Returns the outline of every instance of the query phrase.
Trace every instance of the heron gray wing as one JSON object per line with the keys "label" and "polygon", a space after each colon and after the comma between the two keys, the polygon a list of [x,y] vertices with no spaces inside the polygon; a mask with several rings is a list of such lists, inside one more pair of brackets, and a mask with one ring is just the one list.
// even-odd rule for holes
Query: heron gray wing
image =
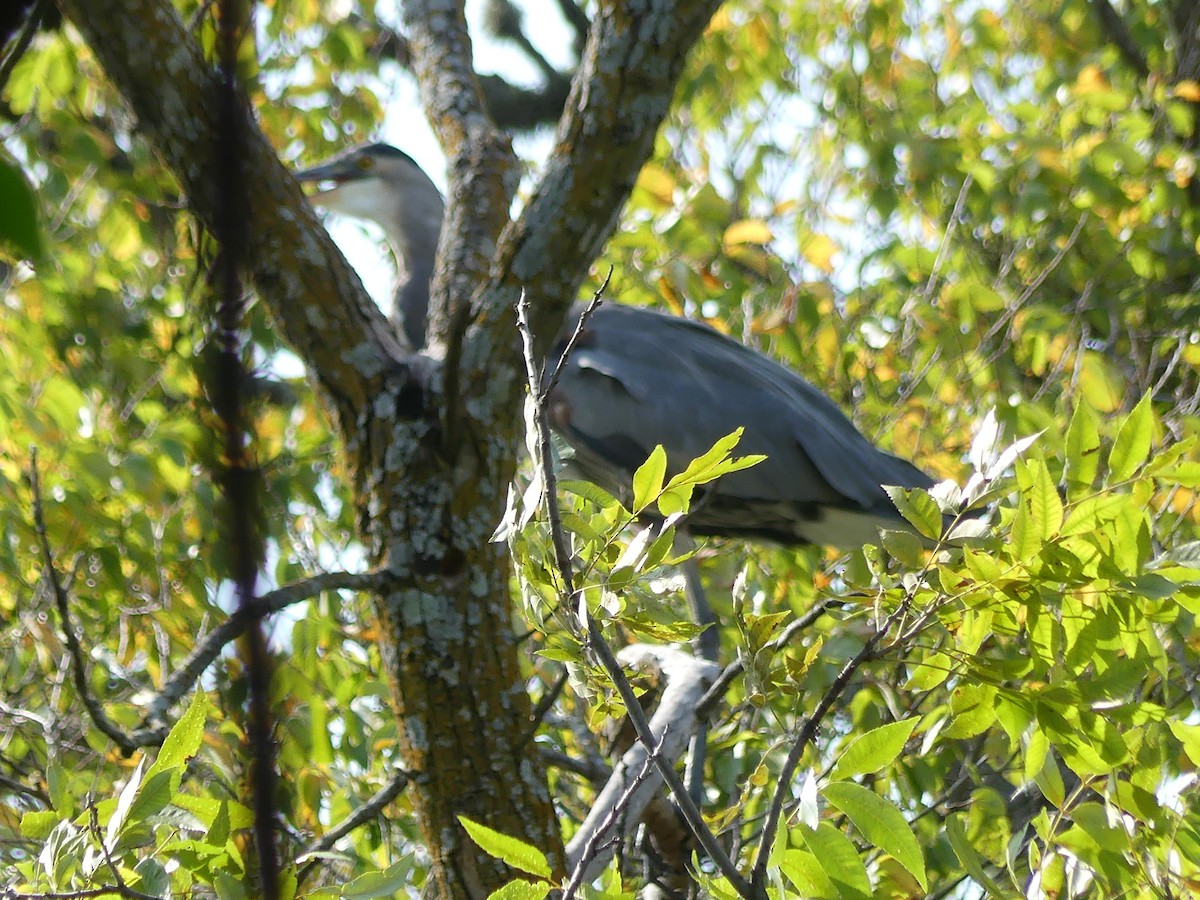
{"label": "heron gray wing", "polygon": [[741,426],[747,428],[737,453],[765,453],[769,459],[755,467],[721,480],[721,493],[740,497],[779,498],[795,503],[850,505],[894,518],[896,513],[880,484],[929,487],[933,480],[908,462],[875,449],[830,399],[795,373],[701,323],[640,309],[610,305],[596,310],[568,371],[578,431],[608,440],[620,435],[646,450],[661,442],[676,467],[705,452],[715,440]]}

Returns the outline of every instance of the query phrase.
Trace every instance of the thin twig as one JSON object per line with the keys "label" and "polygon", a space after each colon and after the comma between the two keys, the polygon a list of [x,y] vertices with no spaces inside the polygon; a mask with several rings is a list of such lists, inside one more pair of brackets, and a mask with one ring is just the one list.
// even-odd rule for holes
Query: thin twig
{"label": "thin twig", "polygon": [[[400,795],[413,779],[412,773],[401,770],[390,782],[380,789],[370,798],[354,810],[338,825],[307,845],[299,854],[301,858],[307,855],[322,852],[331,848],[340,839],[362,825],[376,818],[383,809]],[[298,886],[303,883],[319,860],[314,859],[304,863],[297,875]]]}
{"label": "thin twig", "polygon": [[94,725],[119,747],[127,756],[140,746],[108,717],[98,699],[92,696],[88,682],[84,656],[71,619],[69,597],[58,575],[45,524],[36,448],[31,448],[30,478],[34,527],[40,545],[45,569],[44,573],[55,599],[64,638],[71,660],[72,677],[77,691]]}
{"label": "thin twig", "polygon": [[37,0],[33,8],[29,11],[16,36],[10,45],[10,50],[0,62],[0,90],[5,87],[13,70],[25,53],[37,32],[44,17],[51,7],[51,0]]}
{"label": "thin twig", "polygon": [[574,350],[584,330],[586,323],[603,302],[604,295],[609,284],[613,273],[613,268],[611,264],[603,282],[594,293],[592,298],[582,312],[574,330],[564,349],[556,363],[555,368],[544,390],[539,389],[541,398],[548,397],[553,391],[557,385],[567,362]]}
{"label": "thin twig", "polygon": [[28,893],[18,893],[14,891],[7,891],[0,894],[0,900],[86,900],[93,898],[117,896],[131,900],[160,900],[160,898],[144,893],[128,887],[115,884],[77,890]]}
{"label": "thin twig", "polygon": [[89,817],[89,828],[93,836],[99,844],[103,858],[112,875],[119,893],[123,897],[133,900],[159,900],[153,895],[147,894],[136,890],[129,887],[112,857],[99,826],[98,814],[95,803],[90,803],[88,807]]}
{"label": "thin twig", "polygon": [[[149,726],[140,746],[158,743],[165,738],[166,731],[163,722],[166,712],[186,695],[208,667],[216,660],[227,646],[243,634],[252,622],[329,590],[372,590],[382,586],[386,578],[385,571],[376,570],[363,573],[334,572],[321,574],[286,585],[257,597],[250,607],[239,607],[196,646],[183,663],[171,676],[148,706],[143,720]],[[144,733],[136,732],[135,737]]]}
{"label": "thin twig", "polygon": [[786,799],[790,795],[793,776],[807,747],[814,739],[821,722],[845,689],[860,666],[877,656],[879,643],[896,623],[907,613],[912,599],[907,596],[870,637],[858,653],[846,663],[815,709],[806,719],[784,762],[762,831],[755,863],[751,876],[752,883],[761,891],[765,891],[767,866],[779,821]]}
{"label": "thin twig", "polygon": [[543,370],[535,360],[534,339],[529,323],[528,314],[529,306],[527,296],[523,288],[516,309],[518,330],[520,334],[530,394],[534,404],[534,419],[538,434],[538,462],[543,481],[548,519],[558,568],[563,581],[564,595],[573,605],[576,601],[574,582],[573,561],[567,545],[556,497],[556,480],[553,464],[552,445],[549,426],[544,411],[545,394],[541,391],[541,378]]}
{"label": "thin twig", "polygon": [[549,712],[567,684],[569,677],[569,672],[564,669],[541,698],[530,716],[531,726],[527,734],[519,744],[523,745],[534,737],[544,718]]}
{"label": "thin twig", "polygon": [[[582,883],[589,867],[601,849],[601,842],[625,812],[637,790],[650,774],[658,763],[667,734],[665,729],[663,735],[653,749],[648,750],[648,755],[642,766],[599,826],[595,828],[587,841],[563,891],[563,900],[571,900]],[[615,842],[620,840],[619,830],[609,840]]]}
{"label": "thin twig", "polygon": [[[775,651],[787,645],[796,634],[807,629],[826,613],[845,604],[847,599],[840,597],[829,597],[812,607],[798,619],[789,624],[779,636],[767,644],[763,649],[770,651]],[[720,701],[734,679],[745,671],[745,660],[740,658],[728,665],[699,702],[697,714],[702,717],[712,710]]]}
{"label": "thin twig", "polygon": [[[549,426],[546,418],[544,396],[540,388],[540,368],[534,356],[534,338],[529,325],[527,296],[523,290],[517,306],[517,320],[523,348],[531,395],[534,400],[534,417],[539,439],[539,453],[546,494],[547,516],[565,596],[584,627],[587,645],[605,670],[621,698],[638,738],[647,750],[652,750],[657,741],[633,690],[620,665],[574,585],[573,562],[568,550],[559,512],[553,474]],[[766,897],[765,890],[753,885],[743,877],[710,830],[674,768],[661,759],[653,756],[655,766],[670,789],[675,801],[698,842],[740,896],[751,898]]]}

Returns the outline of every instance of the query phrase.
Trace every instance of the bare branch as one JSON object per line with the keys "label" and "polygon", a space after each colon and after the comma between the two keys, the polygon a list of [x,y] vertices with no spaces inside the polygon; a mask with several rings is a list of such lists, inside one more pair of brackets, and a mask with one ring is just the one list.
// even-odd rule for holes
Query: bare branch
{"label": "bare branch", "polygon": [[206,669],[217,659],[225,648],[244,633],[253,619],[267,616],[330,590],[378,590],[386,583],[386,573],[381,570],[362,573],[335,572],[322,574],[289,584],[255,598],[251,607],[240,607],[198,644],[183,663],[171,676],[148,706],[144,718],[151,727],[135,734],[146,734],[143,744],[159,743],[167,735],[163,723],[166,712],[183,698],[192,688]]}
{"label": "bare branch", "polygon": [[71,619],[69,598],[58,575],[45,524],[36,448],[31,448],[30,478],[33,522],[40,546],[44,565],[44,575],[55,599],[65,643],[71,660],[71,671],[74,685],[94,725],[128,755],[135,751],[139,745],[109,718],[98,699],[92,695],[88,682],[85,659]]}
{"label": "bare branch", "polygon": [[1114,8],[1108,0],[1091,0],[1091,4],[1109,41],[1117,48],[1126,64],[1136,72],[1139,77],[1145,78],[1150,75],[1149,65],[1123,18]]}
{"label": "bare branch", "polygon": [[[522,292],[516,308],[518,330],[521,338],[529,390],[534,406],[534,419],[537,430],[539,458],[537,462],[542,478],[550,530],[556,558],[556,564],[563,581],[563,593],[573,606],[576,602],[572,556],[567,546],[556,496],[556,480],[553,463],[552,445],[549,426],[545,411],[545,396],[541,388],[543,369],[537,361],[534,348],[534,336],[529,324],[529,306],[526,295]],[[567,355],[565,351],[559,365]]]}
{"label": "bare branch", "polygon": [[[299,855],[301,859],[306,855],[323,852],[332,848],[340,839],[359,827],[375,818],[383,809],[400,795],[413,778],[411,773],[401,770],[383,787],[370,798],[354,810],[339,824],[306,846]],[[301,885],[316,864],[318,860],[310,860],[304,863],[298,874],[298,880]]]}
{"label": "bare branch", "polygon": [[487,0],[484,9],[486,29],[496,38],[509,41],[518,47],[547,80],[562,79],[561,75],[532,43],[524,31],[522,12],[509,0]]}
{"label": "bare branch", "polygon": [[425,109],[449,161],[449,188],[437,268],[431,289],[429,316],[430,343],[444,343],[452,333],[461,308],[469,306],[488,272],[496,239],[508,221],[508,210],[515,187],[516,160],[508,140],[491,121],[472,61],[472,45],[462,4],[453,0],[413,0],[403,6],[415,71],[420,84]]}
{"label": "bare branch", "polygon": [[573,0],[555,0],[564,18],[576,32],[577,53],[581,48],[590,27],[590,21],[580,6]]}
{"label": "bare branch", "polygon": [[[544,389],[537,388],[543,398],[547,397],[553,392],[559,381],[567,363],[584,331],[587,322],[595,311],[602,304],[604,294],[611,280],[614,268],[610,265],[604,281],[594,293],[592,299],[584,309],[581,314],[573,332],[558,359],[554,370]],[[532,352],[532,346],[525,347],[527,366]]]}
{"label": "bare branch", "polygon": [[[603,637],[583,598],[574,585],[573,562],[567,546],[556,495],[544,395],[540,388],[542,368],[535,358],[535,339],[529,324],[529,305],[523,292],[517,306],[518,325],[525,359],[526,376],[534,403],[534,416],[539,438],[539,461],[545,485],[545,499],[557,565],[564,585],[563,596],[570,604],[572,615],[582,622],[585,632],[585,645],[604,668],[622,700],[640,743],[628,752],[646,753],[659,745],[660,738],[647,719],[617,658]],[[743,897],[765,897],[765,892],[752,886],[740,873],[704,821],[701,813],[672,765],[651,751],[650,760],[670,789],[673,797],[698,842],[736,891]],[[686,745],[696,721],[690,705],[687,710],[674,712],[676,727],[673,733],[681,743],[679,753]],[[693,679],[701,683],[716,676],[716,665],[687,658],[694,665],[707,667],[705,679]],[[690,718],[689,728],[678,727],[682,717]],[[618,782],[619,765],[609,785]],[[667,726],[656,718],[660,731]]]}
{"label": "bare branch", "polygon": [[[520,353],[515,346],[508,352],[509,314],[523,288],[537,301],[531,306],[531,324],[541,356],[559,330],[586,274],[586,263],[595,258],[611,234],[640,170],[652,152],[657,131],[668,111],[688,52],[719,5],[719,0],[622,0],[598,6],[557,134],[558,143],[547,162],[541,182],[521,216],[504,231],[497,248],[491,284],[481,299],[477,330],[467,337],[490,349],[487,369],[464,377],[483,378],[508,365],[503,352]],[[491,393],[507,390],[512,403],[520,393],[521,383],[514,381],[494,386]],[[646,35],[653,35],[654,52],[647,52]]]}
{"label": "bare branch", "polygon": [[858,653],[845,664],[814,710],[806,719],[784,762],[760,837],[759,847],[751,877],[752,882],[760,892],[765,890],[768,861],[785,801],[791,794],[792,780],[804,752],[813,740],[820,725],[859,668],[866,662],[877,657],[880,643],[893,626],[906,615],[911,605],[911,597],[906,597],[868,639]]}
{"label": "bare branch", "polygon": [[130,900],[158,900],[152,895],[138,891],[129,887],[112,857],[99,824],[97,809],[94,803],[90,803],[88,807],[89,819],[89,829],[100,847],[105,862],[113,877],[119,895]]}
{"label": "bare branch", "polygon": [[[639,731],[639,739],[623,755],[567,849],[567,857],[574,874],[585,880],[595,877],[611,857],[611,850],[598,849],[602,840],[615,825],[620,811],[626,812],[625,833],[631,832],[642,818],[642,813],[663,781],[663,769],[673,770],[675,762],[684,752],[697,725],[697,701],[716,674],[716,666],[676,649],[631,645],[617,655],[621,663],[636,668],[651,665],[661,670],[667,684],[647,727],[654,742],[647,744]],[[657,770],[652,778],[646,770],[647,765]],[[642,707],[635,701],[639,714]]]}
{"label": "bare branch", "polygon": [[[571,900],[583,882],[596,877],[611,857],[616,846],[625,836],[612,833],[618,823],[624,817],[627,831],[635,827],[641,815],[634,798],[647,792],[641,789],[654,770],[657,757],[661,754],[670,730],[668,722],[658,745],[647,755],[639,744],[630,750],[642,750],[639,768],[632,779],[626,780],[624,771],[619,777],[616,772],[602,793],[608,793],[610,787],[623,789],[614,802],[600,803],[599,796],[580,831],[568,846],[567,852],[572,871],[563,891],[563,900]],[[657,779],[649,785],[650,790],[656,789],[659,783]],[[623,758],[619,767],[624,767],[627,761]]]}
{"label": "bare branch", "polygon": [[[507,132],[531,130],[541,126],[555,123],[561,115],[570,89],[570,81],[562,75],[539,88],[527,88],[512,84],[502,77],[494,74],[479,75],[479,81],[485,100],[485,106],[497,126]],[[364,40],[371,53],[391,60],[406,69],[411,69],[413,64],[411,47],[407,37],[381,23],[373,23],[355,13],[347,18],[367,32]]]}

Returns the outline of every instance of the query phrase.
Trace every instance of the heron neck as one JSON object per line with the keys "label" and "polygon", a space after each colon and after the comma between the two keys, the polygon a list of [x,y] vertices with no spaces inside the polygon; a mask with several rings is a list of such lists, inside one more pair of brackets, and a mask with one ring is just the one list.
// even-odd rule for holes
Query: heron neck
{"label": "heron neck", "polygon": [[413,349],[422,349],[425,345],[431,280],[433,275],[440,232],[442,211],[439,203],[436,208],[426,207],[411,214],[402,214],[397,221],[383,224],[386,236],[397,262],[397,278],[395,287],[393,316],[398,319]]}

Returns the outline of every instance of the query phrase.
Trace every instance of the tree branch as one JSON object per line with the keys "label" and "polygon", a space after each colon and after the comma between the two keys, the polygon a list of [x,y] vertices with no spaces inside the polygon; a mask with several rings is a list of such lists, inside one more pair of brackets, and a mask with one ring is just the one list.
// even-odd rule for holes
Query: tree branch
{"label": "tree branch", "polygon": [[1091,4],[1109,41],[1116,47],[1127,64],[1143,79],[1149,76],[1150,70],[1147,60],[1136,43],[1131,32],[1123,19],[1108,0],[1091,0]]}
{"label": "tree branch", "polygon": [[29,474],[32,498],[32,511],[34,528],[37,535],[44,563],[44,575],[54,597],[60,619],[63,636],[71,661],[72,678],[76,689],[94,725],[120,748],[128,757],[139,745],[109,718],[99,700],[92,695],[88,681],[85,659],[71,619],[69,597],[58,575],[45,523],[36,448],[31,448],[31,461]]}
{"label": "tree branch", "polygon": [[[570,80],[562,75],[539,88],[527,88],[512,84],[498,74],[483,74],[478,77],[487,110],[498,127],[506,132],[525,131],[557,122],[562,113],[570,88]],[[411,69],[413,64],[411,45],[406,37],[381,23],[371,22],[356,14],[347,17],[363,30],[369,30],[363,40],[371,53],[393,61],[405,69]],[[584,26],[586,31],[587,22],[585,17]]]}
{"label": "tree branch", "polygon": [[[299,855],[300,859],[309,854],[319,853],[330,849],[343,837],[362,825],[372,820],[389,804],[399,796],[412,780],[412,774],[402,770],[370,798],[354,810],[339,824],[306,846]],[[298,886],[303,883],[317,861],[311,860],[303,864],[298,873]]]}
{"label": "tree branch", "polygon": [[[763,649],[773,652],[787,645],[796,634],[807,629],[827,612],[844,604],[845,600],[839,597],[830,597],[815,605],[799,618],[789,624],[779,636],[765,645]],[[705,716],[720,702],[733,680],[745,670],[745,660],[739,659],[732,662],[727,666],[698,703],[698,715]]]}
{"label": "tree branch", "polygon": [[472,47],[462,3],[457,0],[412,0],[402,7],[410,36],[409,43],[425,109],[448,159],[449,188],[437,268],[432,282],[429,315],[430,343],[446,343],[463,308],[467,309],[488,272],[496,239],[508,221],[508,212],[515,186],[516,161],[509,140],[498,130],[490,118],[472,61]]}
{"label": "tree branch", "polygon": [[760,890],[765,890],[768,861],[785,801],[791,794],[792,779],[807,746],[813,741],[820,724],[848,685],[855,672],[865,663],[878,655],[880,642],[897,622],[907,613],[911,605],[911,598],[906,597],[870,637],[856,655],[845,664],[812,713],[807,717],[784,762],[762,831],[755,863],[751,875],[751,881]]}
{"label": "tree branch", "polygon": [[[672,764],[654,751],[662,739],[648,721],[618,659],[605,640],[580,591],[574,585],[573,565],[561,523],[549,446],[549,426],[546,414],[546,395],[541,386],[543,373],[535,358],[535,337],[530,328],[528,301],[523,293],[517,307],[517,319],[523,354],[528,387],[534,402],[534,419],[539,438],[539,466],[545,487],[545,499],[557,565],[563,584],[563,597],[569,606],[571,615],[582,623],[586,646],[604,669],[620,697],[639,740],[643,763],[646,752],[661,778],[666,782],[679,809],[696,839],[733,888],[743,897],[765,898],[765,892],[754,888],[740,873],[704,821],[703,817]],[[681,742],[680,753],[685,745],[697,720],[693,717],[688,728],[677,727],[674,734]],[[706,666],[707,678],[715,677],[717,669],[713,663],[694,661],[696,666]],[[617,777],[623,767],[618,766],[608,786],[623,780]],[[686,716],[677,709],[673,714],[677,724]],[[655,720],[662,730],[667,723],[659,720]],[[592,305],[598,304],[600,297],[598,291]]]}
{"label": "tree branch", "polygon": [[[258,291],[289,344],[308,362],[345,434],[354,434],[357,418],[383,390],[385,375],[408,359],[388,321],[366,293],[358,277],[331,240],[297,185],[255,124],[245,99],[238,104],[245,123],[246,208],[248,212],[244,258]],[[198,219],[211,231],[219,213],[220,170],[212,136],[218,131],[220,80],[174,7],[164,0],[63,0],[61,7],[86,40],[106,72],[138,116],[138,128],[178,178]]]}
{"label": "tree branch", "polygon": [[[531,322],[541,357],[558,332],[586,274],[586,262],[594,260],[611,234],[641,168],[651,154],[658,129],[666,116],[688,53],[719,5],[719,0],[613,0],[598,5],[557,134],[558,142],[547,162],[541,182],[519,219],[506,228],[498,245],[491,284],[483,297],[474,340],[488,350],[486,374],[481,368],[476,377],[490,376],[510,363],[517,370],[519,349],[510,341],[510,312],[523,288],[533,299]],[[507,402],[515,403],[524,386],[515,379],[492,389],[509,391]],[[648,35],[653,35],[653,53],[647,50]]]}
{"label": "tree branch", "polygon": [[[679,650],[632,645],[623,649],[616,658],[623,664],[637,668],[652,665],[662,670],[666,685],[657,707],[647,726],[654,741],[648,744],[639,732],[639,740],[624,753],[608,781],[597,796],[585,820],[567,847],[567,858],[574,874],[587,881],[595,877],[611,857],[611,842],[605,850],[601,843],[617,822],[617,812],[625,812],[624,834],[632,833],[642,818],[643,812],[663,782],[662,771],[672,768],[685,750],[699,720],[696,714],[697,701],[716,674],[716,666]],[[657,769],[652,778],[646,767]]]}
{"label": "tree branch", "polygon": [[142,745],[158,743],[165,738],[167,731],[164,721],[166,712],[188,693],[203,673],[220,655],[224,648],[240,637],[254,620],[273,614],[297,603],[331,590],[373,590],[381,588],[386,581],[386,572],[377,570],[364,573],[325,573],[281,587],[255,598],[250,606],[238,608],[198,644],[183,663],[171,676],[147,707],[144,720],[150,727],[135,733],[142,739]]}

